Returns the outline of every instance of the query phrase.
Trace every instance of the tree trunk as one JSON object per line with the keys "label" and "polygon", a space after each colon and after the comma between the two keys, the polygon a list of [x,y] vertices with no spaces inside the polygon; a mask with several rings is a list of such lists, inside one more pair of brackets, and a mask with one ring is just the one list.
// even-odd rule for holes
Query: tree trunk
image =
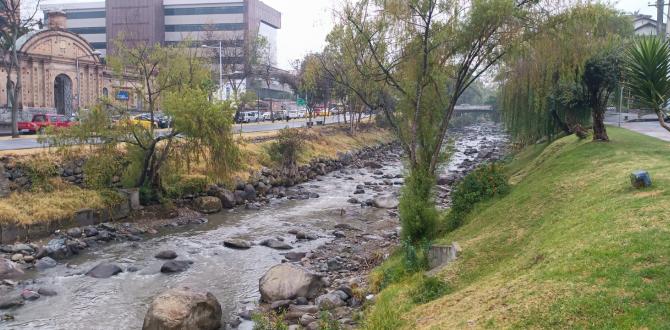
{"label": "tree trunk", "polygon": [[670,132],[670,127],[665,121],[665,117],[663,112],[659,109],[658,109],[654,112],[656,112],[660,126]]}
{"label": "tree trunk", "polygon": [[604,109],[597,108],[599,109],[595,109],[592,113],[593,121],[593,129],[594,133],[593,140],[596,141],[608,142],[609,140],[604,122]]}

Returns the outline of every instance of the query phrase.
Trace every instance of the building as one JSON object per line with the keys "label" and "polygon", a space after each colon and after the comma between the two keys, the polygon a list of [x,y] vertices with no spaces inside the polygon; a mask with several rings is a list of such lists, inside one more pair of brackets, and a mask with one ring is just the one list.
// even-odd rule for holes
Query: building
{"label": "building", "polygon": [[[244,43],[259,35],[268,40],[269,59],[272,64],[276,64],[277,42],[277,33],[281,26],[281,13],[258,0],[116,0],[81,3],[55,4],[41,6],[45,13],[56,10],[67,12],[69,31],[77,33],[90,42],[93,47],[105,54],[113,51],[114,42],[122,38],[128,46],[138,43],[154,44],[159,43],[166,45],[174,44],[187,40],[192,40],[195,48],[205,44],[217,48],[220,42],[224,46],[223,61],[234,66],[226,72],[239,72],[243,70],[245,51]],[[286,95],[287,88],[276,82],[270,85],[270,90],[260,82],[243,82],[242,87],[257,89],[257,95]],[[219,55],[212,57],[212,70],[219,73]],[[231,86],[221,86],[220,95],[225,99],[230,94]]]}
{"label": "building", "polygon": [[[34,113],[57,113],[69,116],[76,113],[76,109],[93,107],[104,96],[109,96],[122,91],[130,92],[130,88],[126,88],[124,83],[119,82],[106,68],[100,57],[88,41],[79,35],[67,30],[67,18],[65,12],[51,11],[49,15],[49,24],[45,29],[32,31],[17,39],[17,48],[19,52],[19,64],[22,83],[22,92],[18,102],[21,120],[29,120]],[[10,121],[11,106],[5,84],[0,84],[0,123]],[[126,104],[127,108],[137,108],[137,98],[130,93],[130,98]],[[0,81],[6,81],[8,75],[6,68],[0,66]],[[17,75],[15,70],[12,75]]]}
{"label": "building", "polygon": [[[650,15],[635,14],[630,16],[633,22],[634,31],[635,35],[646,36],[657,36],[657,21]],[[662,23],[662,30],[666,32],[666,24]]]}

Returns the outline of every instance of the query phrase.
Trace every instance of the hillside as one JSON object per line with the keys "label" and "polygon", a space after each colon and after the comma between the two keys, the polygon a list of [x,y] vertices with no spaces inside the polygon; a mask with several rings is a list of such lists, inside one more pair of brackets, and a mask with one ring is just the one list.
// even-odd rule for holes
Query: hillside
{"label": "hillside", "polygon": [[[544,148],[536,145],[519,154],[507,167],[514,186],[508,195],[481,204],[470,214],[464,226],[439,240],[445,242],[457,241],[463,249],[461,257],[438,275],[448,285],[438,290],[419,275],[407,275],[377,295],[377,302],[367,315],[367,328],[445,329],[462,328],[621,328],[655,329],[670,327],[670,147],[669,143],[620,129],[608,128],[612,143],[580,142],[573,136],[561,139]],[[635,169],[647,169],[652,177],[654,187],[642,190],[631,189],[628,174]],[[398,257],[390,259],[376,274],[382,277],[390,275]],[[425,304],[417,296],[429,296],[437,290],[444,295]]]}

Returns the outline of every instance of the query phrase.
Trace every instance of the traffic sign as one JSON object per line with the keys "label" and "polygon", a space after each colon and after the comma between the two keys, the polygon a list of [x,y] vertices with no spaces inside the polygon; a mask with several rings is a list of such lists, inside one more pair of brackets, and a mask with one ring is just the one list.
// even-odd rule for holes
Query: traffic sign
{"label": "traffic sign", "polygon": [[117,100],[121,100],[125,101],[129,100],[129,93],[130,92],[121,90],[122,91],[118,91],[116,98]]}
{"label": "traffic sign", "polygon": [[296,103],[297,103],[298,106],[306,106],[306,101],[304,99],[300,98],[298,98]]}

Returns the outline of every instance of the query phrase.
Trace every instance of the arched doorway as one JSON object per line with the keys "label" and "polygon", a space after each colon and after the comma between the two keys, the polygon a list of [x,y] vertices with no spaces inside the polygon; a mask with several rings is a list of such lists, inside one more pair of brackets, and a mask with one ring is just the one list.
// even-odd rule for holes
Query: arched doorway
{"label": "arched doorway", "polygon": [[73,112],[73,104],[72,83],[71,79],[65,74],[60,74],[55,78],[54,87],[54,103],[58,114],[66,115],[70,116]]}

